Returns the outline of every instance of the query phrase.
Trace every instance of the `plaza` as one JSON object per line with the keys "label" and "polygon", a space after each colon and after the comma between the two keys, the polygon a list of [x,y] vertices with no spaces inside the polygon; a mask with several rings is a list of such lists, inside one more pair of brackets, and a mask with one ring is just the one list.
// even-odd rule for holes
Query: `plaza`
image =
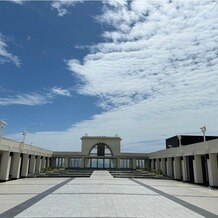
{"label": "plaza", "polygon": [[[55,152],[10,140],[5,138],[1,138],[0,153],[0,174],[1,178],[0,191],[1,202],[0,207],[0,218],[21,217],[218,217],[218,198],[217,179],[218,175],[217,166],[217,146],[218,140],[214,139],[206,142],[202,142],[176,147],[167,148],[163,150],[150,153],[121,153],[121,138],[117,136],[113,137],[99,136],[82,136],[81,152]],[[207,172],[207,184],[203,181]],[[49,174],[50,171],[62,174]],[[152,174],[160,177],[150,176]]]}
{"label": "plaza", "polygon": [[209,189],[206,187],[170,180],[138,179],[113,178],[108,171],[98,171],[93,172],[90,178],[31,178],[11,181],[0,184],[0,194],[1,198],[0,211],[0,217],[92,217],[218,217],[218,190]]}
{"label": "plaza", "polygon": [[200,0],[158,0],[154,1],[142,0],[111,0],[107,1],[61,0],[41,1],[11,0],[0,1],[0,218],[25,217],[133,217],[146,217],[151,218],[176,217],[218,217],[218,134],[217,130],[218,116],[218,82],[218,68],[217,37],[218,23],[217,2],[213,0],[204,1]]}
{"label": "plaza", "polygon": [[114,170],[145,170],[160,174],[169,178],[181,181],[199,184],[216,188],[218,184],[218,139],[214,139],[207,141],[167,148],[165,149],[149,153],[129,153],[121,151],[121,138],[117,135],[113,136],[85,136],[81,137],[82,144],[81,147],[81,152],[67,151],[52,151],[23,143],[18,142],[5,138],[1,138],[0,149],[0,181],[6,181],[13,179],[25,178],[36,174],[40,174],[43,169],[45,171],[50,168],[55,169],[62,169],[93,170],[97,169]]}

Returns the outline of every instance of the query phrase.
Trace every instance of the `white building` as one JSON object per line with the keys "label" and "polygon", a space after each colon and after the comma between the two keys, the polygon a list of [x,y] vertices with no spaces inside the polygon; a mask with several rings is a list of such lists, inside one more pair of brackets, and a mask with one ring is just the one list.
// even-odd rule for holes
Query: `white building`
{"label": "white building", "polygon": [[84,136],[81,138],[82,142],[81,152],[54,152],[13,141],[8,139],[2,138],[0,144],[0,181],[7,181],[9,178],[16,179],[38,172],[42,169],[48,167],[61,168],[73,168],[116,169],[149,169],[158,171],[173,179],[202,184],[209,185],[213,187],[218,187],[218,139],[178,147],[170,148],[150,153],[124,153],[120,151],[121,142],[121,138],[117,136],[113,137],[99,136]]}

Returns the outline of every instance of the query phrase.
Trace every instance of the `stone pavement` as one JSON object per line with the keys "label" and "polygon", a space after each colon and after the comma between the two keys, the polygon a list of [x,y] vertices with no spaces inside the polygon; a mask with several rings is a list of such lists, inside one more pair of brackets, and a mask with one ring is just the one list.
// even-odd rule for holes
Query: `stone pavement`
{"label": "stone pavement", "polygon": [[213,190],[209,188],[170,180],[138,179],[131,180],[114,178],[106,171],[94,171],[90,178],[74,178],[76,179],[60,178],[41,179],[39,178],[18,180],[0,184],[0,195],[1,199],[0,204],[0,217],[68,217],[218,217],[218,190]]}

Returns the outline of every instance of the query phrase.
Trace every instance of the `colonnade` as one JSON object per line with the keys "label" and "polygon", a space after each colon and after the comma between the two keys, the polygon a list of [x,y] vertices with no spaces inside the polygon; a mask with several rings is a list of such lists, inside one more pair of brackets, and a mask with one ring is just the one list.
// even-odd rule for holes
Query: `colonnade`
{"label": "colonnade", "polygon": [[169,177],[177,180],[181,180],[187,182],[191,182],[199,184],[205,184],[214,187],[218,187],[218,154],[216,153],[209,153],[211,154],[201,155],[178,156],[163,158],[151,158],[149,159],[148,168],[150,168],[157,171],[161,170],[163,174]]}
{"label": "colonnade", "polygon": [[53,152],[48,150],[15,141],[1,137],[0,138],[0,181],[6,181],[10,179],[15,179],[24,178],[31,174],[38,173],[43,169],[49,167],[50,167],[50,163]]}
{"label": "colonnade", "polygon": [[5,151],[1,151],[0,156],[0,181],[6,181],[10,179],[8,178],[15,179],[24,178],[28,176],[28,174],[31,174],[38,173],[43,169],[49,167],[50,167],[50,157],[46,156],[37,155],[20,153]]}
{"label": "colonnade", "polygon": [[[126,169],[145,169],[146,158],[119,158],[114,157],[110,159],[105,157],[106,158],[101,157],[97,158],[99,157],[69,157],[71,156],[65,157],[54,157],[53,155],[52,160],[52,164],[51,166],[55,168],[81,168],[107,168]],[[100,161],[104,161],[102,160],[105,159],[105,162],[112,162],[102,165],[100,165],[100,167],[97,165],[94,166],[90,164],[90,160],[92,160],[96,161],[98,158]]]}

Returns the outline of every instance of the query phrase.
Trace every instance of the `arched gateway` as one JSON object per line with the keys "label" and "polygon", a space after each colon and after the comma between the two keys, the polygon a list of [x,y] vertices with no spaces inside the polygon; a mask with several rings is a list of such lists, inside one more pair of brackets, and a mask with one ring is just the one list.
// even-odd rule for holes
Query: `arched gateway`
{"label": "arched gateway", "polygon": [[145,154],[141,153],[126,153],[120,152],[121,142],[122,139],[116,135],[114,137],[98,136],[84,136],[81,138],[82,144],[81,152],[54,152],[52,162],[52,166],[56,167],[69,168],[89,168],[108,169],[112,168],[121,169],[128,169],[145,168],[145,161],[147,158]]}
{"label": "arched gateway", "polygon": [[116,155],[117,157],[120,153],[120,144],[121,138],[119,137],[107,137],[101,136],[97,137],[89,136],[85,136],[81,138],[82,142],[82,153],[85,157],[86,155],[89,156],[85,158],[85,162],[84,164],[86,168],[117,168],[117,160]]}

